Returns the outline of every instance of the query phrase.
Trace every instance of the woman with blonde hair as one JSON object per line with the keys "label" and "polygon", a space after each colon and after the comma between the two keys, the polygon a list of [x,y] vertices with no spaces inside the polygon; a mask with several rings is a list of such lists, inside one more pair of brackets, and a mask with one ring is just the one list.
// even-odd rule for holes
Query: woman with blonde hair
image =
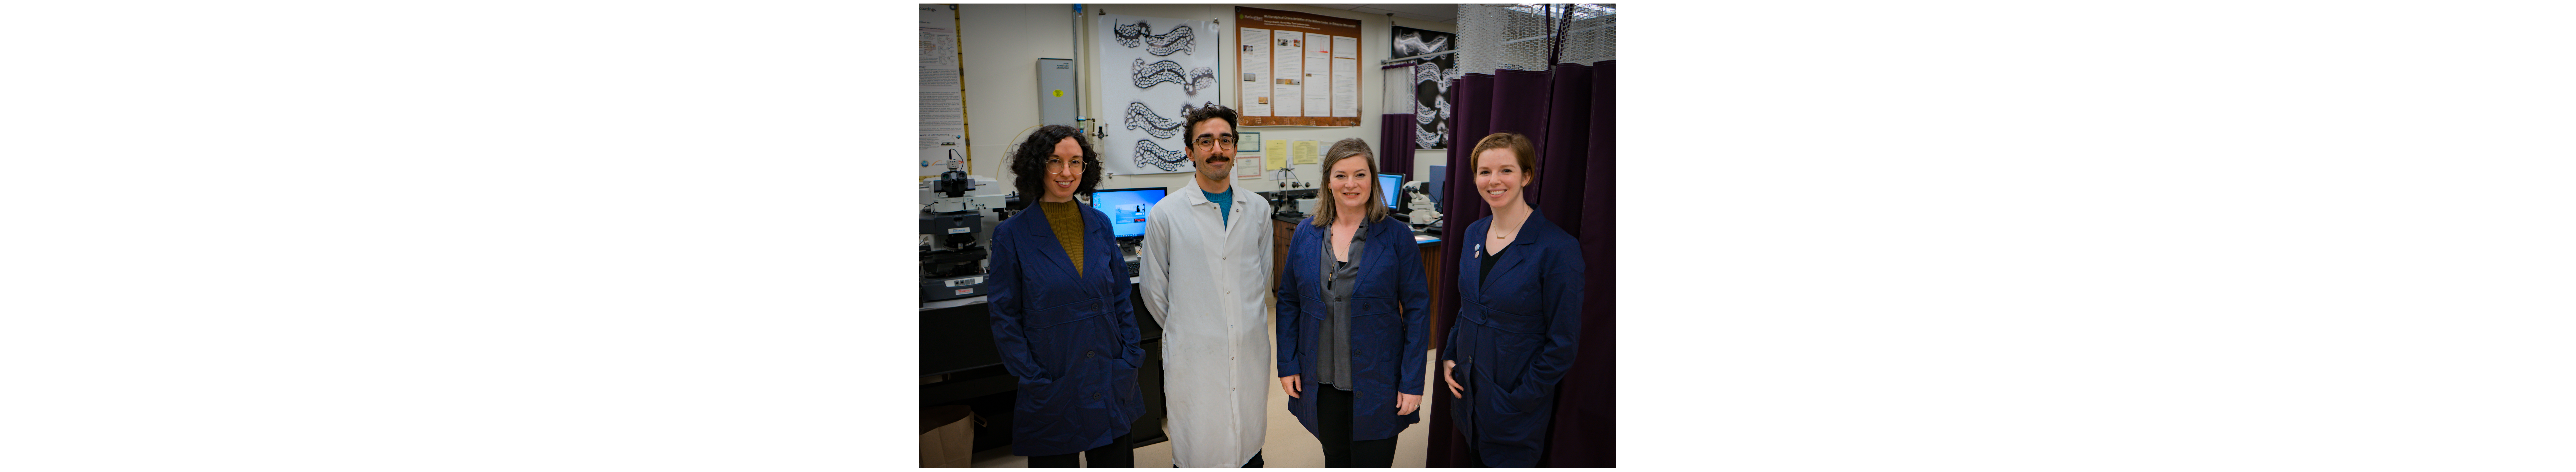
{"label": "woman with blonde hair", "polygon": [[1364,141],[1354,138],[1333,143],[1322,162],[1327,180],[1317,215],[1296,225],[1277,290],[1277,361],[1283,389],[1291,397],[1288,408],[1323,445],[1326,467],[1392,467],[1397,433],[1419,420],[1427,341],[1428,290],[1418,248],[1406,223],[1389,220],[1372,153]]}

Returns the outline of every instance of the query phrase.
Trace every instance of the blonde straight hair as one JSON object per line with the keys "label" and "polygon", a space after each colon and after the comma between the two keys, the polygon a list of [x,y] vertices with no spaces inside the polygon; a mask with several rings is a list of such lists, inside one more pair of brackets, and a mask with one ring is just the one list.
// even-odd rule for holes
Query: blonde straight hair
{"label": "blonde straight hair", "polygon": [[[1369,188],[1367,195],[1365,222],[1374,223],[1384,220],[1389,213],[1383,200],[1383,189],[1378,188],[1378,169],[1370,149],[1364,140],[1357,138],[1347,138],[1336,142],[1329,148],[1323,161],[1321,174],[1328,180],[1326,191],[1330,188],[1331,169],[1342,159],[1358,158],[1366,163],[1368,173],[1367,184]],[[1316,206],[1318,215],[1312,222],[1313,226],[1326,227],[1338,220],[1338,202],[1327,197]]]}

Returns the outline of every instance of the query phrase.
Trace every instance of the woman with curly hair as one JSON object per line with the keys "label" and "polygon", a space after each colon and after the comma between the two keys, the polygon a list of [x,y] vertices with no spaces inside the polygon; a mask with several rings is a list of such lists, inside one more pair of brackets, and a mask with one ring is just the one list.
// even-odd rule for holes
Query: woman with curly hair
{"label": "woman with curly hair", "polygon": [[1049,124],[1036,130],[1011,156],[1008,164],[1021,197],[1035,200],[1018,216],[1000,223],[993,232],[988,285],[992,332],[1007,371],[1019,379],[1013,422],[1013,454],[1027,457],[1031,468],[1078,466],[1076,453],[1087,454],[1091,467],[1133,467],[1133,447],[1127,432],[1142,410],[1137,371],[1145,356],[1130,306],[1127,273],[1104,213],[1077,203],[1074,196],[1095,191],[1102,168],[1078,129]]}

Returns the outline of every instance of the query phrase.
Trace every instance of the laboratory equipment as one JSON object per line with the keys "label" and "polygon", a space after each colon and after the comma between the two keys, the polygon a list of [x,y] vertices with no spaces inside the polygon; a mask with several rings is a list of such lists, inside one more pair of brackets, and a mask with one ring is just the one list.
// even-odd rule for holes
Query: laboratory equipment
{"label": "laboratory equipment", "polygon": [[921,300],[926,302],[984,295],[985,263],[989,256],[984,239],[990,224],[984,217],[986,211],[997,211],[1005,207],[1007,197],[993,178],[968,175],[956,169],[957,164],[951,163],[951,169],[938,177],[921,181],[918,248]]}

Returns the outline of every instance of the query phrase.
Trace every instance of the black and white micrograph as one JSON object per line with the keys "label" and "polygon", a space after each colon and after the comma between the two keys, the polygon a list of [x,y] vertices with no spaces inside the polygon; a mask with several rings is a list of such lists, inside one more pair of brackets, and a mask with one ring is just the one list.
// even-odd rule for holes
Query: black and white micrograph
{"label": "black and white micrograph", "polygon": [[1147,89],[1163,82],[1178,83],[1186,85],[1188,82],[1183,75],[1184,67],[1176,61],[1165,60],[1148,63],[1142,58],[1133,61],[1131,79],[1137,89]]}
{"label": "black and white micrograph", "polygon": [[[1100,101],[1111,106],[1124,103],[1126,111],[1123,122],[1102,129],[1103,171],[1116,175],[1127,175],[1187,172],[1184,116],[1205,104],[1214,104],[1226,93],[1218,65],[1221,54],[1194,54],[1199,34],[1215,31],[1208,19],[1191,20],[1107,14],[1092,19],[1089,55],[1085,55],[1093,74],[1115,84],[1121,72],[1128,74],[1127,85],[1101,88]],[[1102,120],[1120,120],[1111,116]]]}
{"label": "black and white micrograph", "polygon": [[[1424,149],[1441,149],[1451,146],[1448,125],[1452,116],[1451,104],[1455,98],[1452,86],[1464,71],[1457,70],[1455,53],[1414,60],[1414,111],[1416,123],[1415,145]],[[1454,34],[1396,26],[1393,29],[1393,57],[1411,57],[1451,50],[1455,42]]]}
{"label": "black and white micrograph", "polygon": [[1147,22],[1141,20],[1131,24],[1122,22],[1116,25],[1113,34],[1120,45],[1130,48],[1145,47],[1147,53],[1157,56],[1167,56],[1177,52],[1187,54],[1194,54],[1194,42],[1195,29],[1186,25],[1176,26],[1162,34],[1154,34]]}
{"label": "black and white micrograph", "polygon": [[1186,94],[1195,95],[1200,91],[1214,88],[1217,84],[1214,68],[1206,67],[1192,68],[1183,73],[1183,65],[1175,61],[1165,60],[1149,63],[1142,59],[1135,59],[1131,66],[1131,81],[1138,89],[1147,89],[1164,82],[1180,84]]}
{"label": "black and white micrograph", "polygon": [[1185,93],[1195,95],[1201,90],[1211,89],[1217,86],[1217,78],[1214,68],[1206,67],[1192,68],[1186,75],[1188,81],[1184,85]]}
{"label": "black and white micrograph", "polygon": [[1153,167],[1167,172],[1180,170],[1189,162],[1185,153],[1181,151],[1165,149],[1153,140],[1141,139],[1135,143],[1134,148],[1133,162],[1139,167]]}
{"label": "black and white micrograph", "polygon": [[[1150,106],[1140,101],[1132,101],[1127,106],[1125,124],[1126,129],[1142,131],[1156,138],[1171,139],[1179,134],[1182,123],[1175,119],[1164,117],[1153,112]],[[1183,104],[1184,113],[1179,116],[1185,116],[1190,106]]]}
{"label": "black and white micrograph", "polygon": [[1450,38],[1446,36],[1434,35],[1424,35],[1422,30],[1405,31],[1399,30],[1396,34],[1394,40],[1394,54],[1398,57],[1409,57],[1443,51],[1448,49]]}

